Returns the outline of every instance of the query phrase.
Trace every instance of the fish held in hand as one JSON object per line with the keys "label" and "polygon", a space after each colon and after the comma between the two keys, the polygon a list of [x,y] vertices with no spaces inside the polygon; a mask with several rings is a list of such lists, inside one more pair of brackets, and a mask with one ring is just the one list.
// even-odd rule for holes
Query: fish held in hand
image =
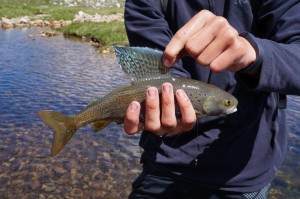
{"label": "fish held in hand", "polygon": [[[141,103],[141,111],[140,118],[142,122],[145,114],[145,107],[146,91],[148,87],[157,87],[161,94],[161,84],[168,82],[172,84],[175,92],[178,89],[183,89],[188,96],[195,110],[195,114],[198,116],[212,115],[210,116],[226,115],[235,112],[238,102],[236,98],[227,92],[217,87],[200,81],[189,79],[172,77],[170,69],[163,66],[162,60],[163,52],[149,48],[135,47],[119,47],[115,46],[115,51],[118,62],[123,70],[131,78],[131,84],[122,86],[112,91],[103,97],[95,101],[79,112],[71,116],[67,116],[54,111],[45,110],[39,111],[40,118],[49,126],[54,130],[54,137],[51,152],[52,156],[60,152],[69,141],[75,132],[81,127],[91,123],[95,131],[100,131],[112,122],[123,123],[124,117],[129,104],[133,101],[137,101]],[[177,119],[181,116],[179,108],[175,98],[175,110]]]}

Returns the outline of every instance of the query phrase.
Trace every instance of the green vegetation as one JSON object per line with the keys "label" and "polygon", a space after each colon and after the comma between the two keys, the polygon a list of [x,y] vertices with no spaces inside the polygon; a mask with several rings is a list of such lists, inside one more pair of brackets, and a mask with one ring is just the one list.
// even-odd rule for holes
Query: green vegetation
{"label": "green vegetation", "polygon": [[122,45],[126,45],[129,43],[128,42],[124,26],[124,23],[119,21],[114,21],[110,22],[103,22],[95,23],[91,22],[81,23],[74,23],[70,25],[63,28],[63,30],[64,34],[71,35],[79,36],[80,37],[84,36],[89,37],[94,37],[100,40],[100,46],[103,48],[110,48],[115,44]]}
{"label": "green vegetation", "polygon": [[32,16],[40,14],[46,15],[44,19],[65,20],[70,20],[74,19],[74,15],[80,11],[84,11],[84,12],[92,15],[97,13],[102,15],[106,15],[119,13],[123,13],[123,8],[111,7],[113,8],[95,8],[83,6],[74,7],[60,6],[49,3],[49,0],[0,0],[0,17],[5,16],[9,18],[14,18],[24,16]]}
{"label": "green vegetation", "polygon": [[[37,15],[44,15],[42,19],[47,20],[74,20],[75,14],[81,11],[93,15],[97,13],[101,15],[108,15],[112,14],[123,13],[123,8],[114,7],[108,8],[96,8],[84,6],[80,6],[72,7],[53,5],[49,0],[0,0],[0,17],[14,18],[18,17],[25,16],[33,17]],[[63,28],[62,31],[67,35],[72,35],[80,37],[84,36],[87,37],[94,37],[100,40],[101,48],[110,48],[113,44],[124,45],[128,44],[128,42],[125,30],[124,23],[119,21],[113,21],[108,23],[107,22],[97,23],[88,22],[80,23],[74,23],[68,26]]]}

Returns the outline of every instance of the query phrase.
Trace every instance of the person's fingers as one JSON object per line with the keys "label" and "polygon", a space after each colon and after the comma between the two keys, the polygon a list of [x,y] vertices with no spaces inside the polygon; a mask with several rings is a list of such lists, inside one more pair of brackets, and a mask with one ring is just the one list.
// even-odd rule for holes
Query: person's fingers
{"label": "person's fingers", "polygon": [[233,71],[231,72],[237,71],[253,63],[256,59],[256,53],[254,49],[245,39],[241,37],[237,37],[230,45],[230,47],[223,51],[216,59],[211,62],[210,66],[212,71],[217,72],[223,71],[226,70]]}
{"label": "person's fingers", "polygon": [[182,132],[186,131],[191,130],[194,126],[196,122],[197,117],[196,116],[195,111],[191,102],[186,94],[182,89],[178,89],[176,92],[176,97],[180,110],[182,116],[181,117],[180,122],[181,128],[180,126]]}
{"label": "person's fingers", "polygon": [[159,97],[158,90],[156,87],[149,87],[146,92],[146,96],[145,113],[145,129],[154,133],[158,135],[162,132],[159,131],[161,130],[160,113]]}
{"label": "person's fingers", "polygon": [[139,123],[140,108],[140,104],[138,102],[134,101],[129,105],[129,106],[126,112],[124,120],[124,130],[127,134],[131,135],[136,133],[142,129],[142,124]]}
{"label": "person's fingers", "polygon": [[177,125],[177,120],[175,114],[175,110],[174,95],[173,88],[172,84],[168,83],[164,83],[162,86],[162,91],[161,110],[162,110],[161,117],[161,124],[163,129],[169,133],[175,132],[174,131]]}
{"label": "person's fingers", "polygon": [[178,55],[180,55],[180,52],[184,49],[187,42],[193,35],[204,27],[206,23],[213,15],[211,12],[204,10],[197,14],[180,29],[177,31],[167,46],[164,52],[164,58],[163,58],[165,67],[169,67],[172,66],[176,61],[178,59]]}
{"label": "person's fingers", "polygon": [[225,18],[221,17],[211,17],[206,23],[199,31],[194,33],[187,41],[185,45],[185,49],[191,56],[196,57],[202,53],[205,48],[211,44],[211,42],[221,34],[223,28],[228,24]]}

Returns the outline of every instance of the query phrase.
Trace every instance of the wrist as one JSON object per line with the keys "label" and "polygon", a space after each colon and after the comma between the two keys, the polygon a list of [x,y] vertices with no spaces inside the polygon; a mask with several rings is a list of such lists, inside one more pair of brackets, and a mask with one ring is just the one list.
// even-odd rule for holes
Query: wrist
{"label": "wrist", "polygon": [[257,77],[259,75],[261,68],[261,67],[263,60],[263,49],[258,43],[253,35],[247,32],[242,32],[244,33],[240,33],[239,35],[248,41],[251,45],[255,51],[256,55],[256,60],[252,63],[246,67],[238,71],[241,73],[244,74],[248,74],[248,75]]}

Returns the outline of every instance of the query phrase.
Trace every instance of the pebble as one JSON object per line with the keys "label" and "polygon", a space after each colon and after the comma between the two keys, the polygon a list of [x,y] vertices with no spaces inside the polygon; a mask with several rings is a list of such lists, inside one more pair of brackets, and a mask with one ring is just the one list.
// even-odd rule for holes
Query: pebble
{"label": "pebble", "polygon": [[46,198],[43,194],[39,194],[39,199],[46,199]]}
{"label": "pebble", "polygon": [[75,169],[79,169],[80,167],[76,160],[72,159],[69,160],[69,161],[64,164],[64,168],[68,170]]}
{"label": "pebble", "polygon": [[30,188],[33,190],[35,190],[39,188],[40,186],[40,182],[37,180],[32,180],[34,181],[30,181],[29,184]]}
{"label": "pebble", "polygon": [[45,183],[42,187],[42,190],[46,192],[52,192],[56,190],[56,186],[51,184],[47,185]]}
{"label": "pebble", "polygon": [[67,172],[66,171],[64,168],[56,166],[56,167],[53,168],[53,170],[56,174],[61,175],[62,175]]}

